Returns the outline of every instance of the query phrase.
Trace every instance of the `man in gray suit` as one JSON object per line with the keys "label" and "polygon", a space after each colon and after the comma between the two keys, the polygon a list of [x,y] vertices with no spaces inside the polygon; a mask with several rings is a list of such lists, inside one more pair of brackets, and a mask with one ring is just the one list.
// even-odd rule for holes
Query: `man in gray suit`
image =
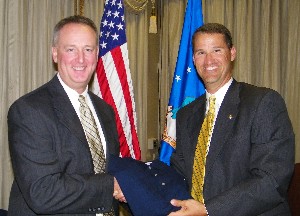
{"label": "man in gray suit", "polygon": [[84,96],[96,122],[106,159],[109,154],[119,156],[119,144],[115,120],[115,115],[113,109],[101,99],[88,90],[88,84],[95,70],[98,56],[98,39],[96,26],[90,19],[80,16],[73,16],[61,20],[55,27],[53,37],[52,54],[53,60],[57,65],[58,71],[54,78],[44,85],[19,99],[11,106],[8,115],[9,140],[10,150],[15,178],[11,190],[8,214],[14,216],[47,215],[97,215],[104,215],[114,209],[115,215],[118,215],[118,203],[116,199],[124,199],[122,192],[115,178],[107,173],[95,173],[93,161],[85,132],[81,123],[79,110],[80,104],[78,100],[80,94]]}
{"label": "man in gray suit", "polygon": [[257,87],[248,84],[235,81],[232,77],[233,69],[233,62],[236,56],[236,50],[232,44],[231,34],[225,26],[213,23],[207,23],[195,31],[193,38],[193,59],[199,75],[202,79],[206,88],[206,93],[179,111],[177,115],[177,141],[176,150],[171,157],[171,164],[188,180],[190,191],[194,190],[192,181],[195,153],[200,129],[208,108],[208,97],[214,95],[216,99],[215,106],[215,117],[213,123],[213,131],[209,139],[206,153],[202,154],[205,166],[204,183],[202,191],[204,203],[195,199],[183,200],[172,200],[171,203],[175,206],[182,207],[179,211],[171,213],[170,216],[200,215],[221,216],[251,216],[262,215],[266,216],[281,215],[290,215],[289,207],[287,201],[287,191],[294,166],[294,134],[284,101],[278,93],[270,89]]}

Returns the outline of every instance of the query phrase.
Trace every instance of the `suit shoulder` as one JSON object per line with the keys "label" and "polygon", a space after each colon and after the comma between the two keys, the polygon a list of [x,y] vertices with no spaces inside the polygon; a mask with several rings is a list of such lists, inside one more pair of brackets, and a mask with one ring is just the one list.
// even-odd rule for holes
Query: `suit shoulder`
{"label": "suit shoulder", "polygon": [[34,106],[41,105],[46,103],[47,105],[49,102],[48,98],[49,100],[50,93],[47,86],[48,86],[50,81],[49,81],[36,89],[23,95],[13,102],[13,103],[10,107],[10,109],[15,106],[19,106],[18,105],[22,106],[25,104]]}
{"label": "suit shoulder", "polygon": [[278,92],[273,89],[265,87],[260,87],[250,84],[242,82],[239,83],[240,95],[241,99],[253,99],[255,98],[260,99],[266,96],[270,96],[275,97],[282,98],[282,97]]}
{"label": "suit shoulder", "polygon": [[242,82],[237,83],[239,84],[239,87],[242,93],[243,91],[247,92],[251,92],[253,94],[260,94],[266,92],[273,91],[275,91],[269,88],[256,86],[248,83]]}
{"label": "suit shoulder", "polygon": [[246,109],[257,109],[258,106],[267,107],[269,110],[272,106],[276,109],[286,110],[286,105],[284,100],[282,96],[276,91],[272,89],[264,87],[260,87],[245,83],[239,83],[239,95],[241,106]]}

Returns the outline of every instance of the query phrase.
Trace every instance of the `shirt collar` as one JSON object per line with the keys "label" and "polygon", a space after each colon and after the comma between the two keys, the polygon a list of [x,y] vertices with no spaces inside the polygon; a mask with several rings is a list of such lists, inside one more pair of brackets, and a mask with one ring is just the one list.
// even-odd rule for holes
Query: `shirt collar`
{"label": "shirt collar", "polygon": [[[68,96],[73,98],[74,97],[78,98],[79,96],[78,92],[68,86],[61,78],[58,72],[57,75],[57,76],[61,84],[66,92]],[[82,96],[87,97],[88,87],[88,85],[85,90],[81,95],[84,95]]]}
{"label": "shirt collar", "polygon": [[229,81],[223,86],[215,93],[214,94],[210,94],[210,93],[206,91],[206,99],[208,100],[211,95],[214,95],[216,98],[216,104],[219,108],[220,107],[222,102],[229,87],[232,83],[233,82],[233,78],[231,77]]}

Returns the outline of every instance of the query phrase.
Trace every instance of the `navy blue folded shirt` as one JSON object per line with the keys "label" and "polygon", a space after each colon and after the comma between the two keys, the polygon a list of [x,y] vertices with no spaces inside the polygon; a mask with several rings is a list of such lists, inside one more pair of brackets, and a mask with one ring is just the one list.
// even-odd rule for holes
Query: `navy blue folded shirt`
{"label": "navy blue folded shirt", "polygon": [[129,158],[122,158],[111,155],[108,158],[108,173],[115,176],[121,188],[129,206],[134,216],[165,216],[174,211],[180,210],[177,206],[176,208],[170,204],[171,199],[178,199],[183,200],[191,198],[188,189],[187,183],[183,176],[176,172],[173,168],[158,160],[155,160],[147,163]]}

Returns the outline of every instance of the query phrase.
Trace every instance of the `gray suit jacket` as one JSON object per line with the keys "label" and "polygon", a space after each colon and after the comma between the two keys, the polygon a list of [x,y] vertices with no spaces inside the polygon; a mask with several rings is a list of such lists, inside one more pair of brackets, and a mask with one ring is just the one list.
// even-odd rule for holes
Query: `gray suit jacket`
{"label": "gray suit jacket", "polygon": [[[9,215],[15,216],[48,215],[92,215],[109,210],[113,204],[117,213],[117,203],[113,198],[113,176],[106,174],[94,174],[92,159],[87,141],[79,119],[67,95],[56,76],[52,80],[39,88],[17,100],[10,108],[8,115],[8,124],[10,151],[15,178],[10,195],[9,208]],[[93,93],[89,92],[107,141],[107,154],[119,155],[119,143],[113,109]]]}
{"label": "gray suit jacket", "polygon": [[[210,216],[223,216],[286,215],[290,215],[287,199],[287,191],[294,165],[294,134],[284,101],[278,93],[270,89],[257,87],[244,83],[238,83],[234,80],[227,92],[221,106],[217,117],[207,158],[204,191],[205,204]],[[187,178],[191,189],[193,163],[197,140],[204,117],[206,98],[205,94],[180,110],[177,115],[177,140],[176,149],[171,158],[171,164]]]}

